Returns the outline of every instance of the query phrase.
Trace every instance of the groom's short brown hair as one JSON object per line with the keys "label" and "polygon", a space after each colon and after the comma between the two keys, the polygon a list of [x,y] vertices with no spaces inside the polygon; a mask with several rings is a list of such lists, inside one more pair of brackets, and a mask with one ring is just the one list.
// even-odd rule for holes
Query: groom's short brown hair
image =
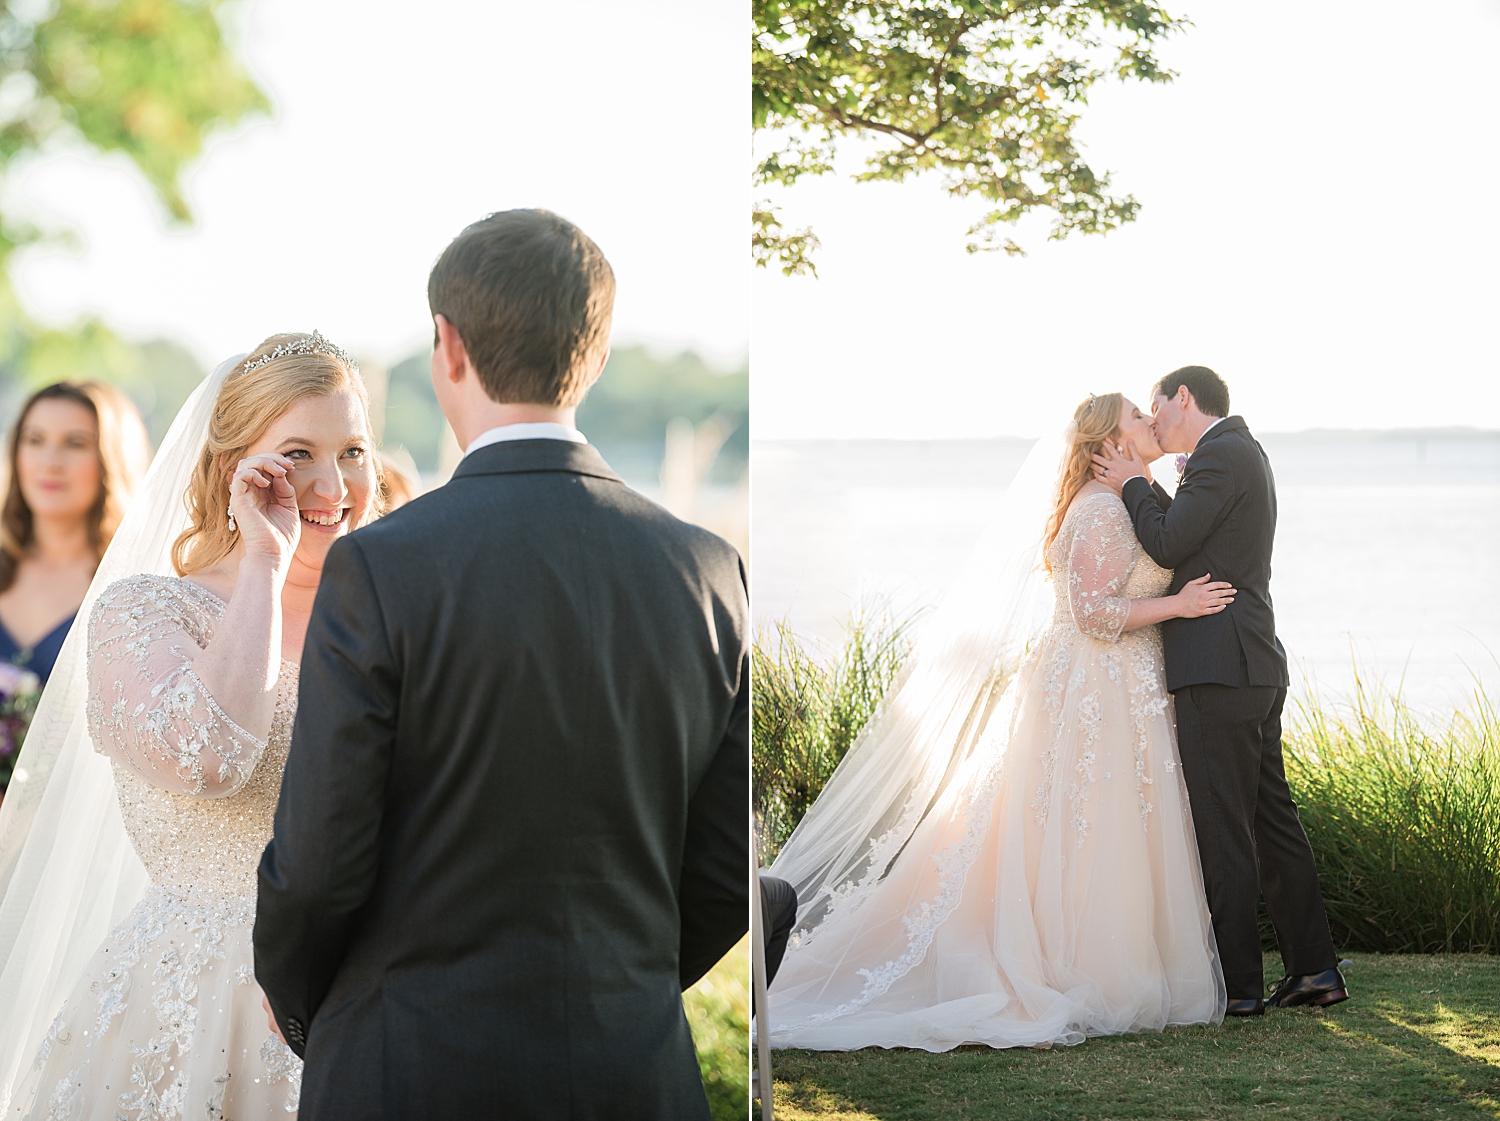
{"label": "groom's short brown hair", "polygon": [[443,252],[429,276],[428,291],[431,314],[444,316],[456,329],[487,395],[498,402],[570,407],[579,403],[588,385],[589,365],[607,345],[615,288],[613,271],[598,246],[573,224],[551,212],[535,208],[496,212],[465,228]]}
{"label": "groom's short brown hair", "polygon": [[1152,390],[1152,396],[1174,397],[1180,388],[1185,386],[1193,397],[1200,411],[1207,415],[1223,418],[1229,416],[1230,398],[1228,386],[1217,373],[1205,366],[1185,366],[1160,379]]}

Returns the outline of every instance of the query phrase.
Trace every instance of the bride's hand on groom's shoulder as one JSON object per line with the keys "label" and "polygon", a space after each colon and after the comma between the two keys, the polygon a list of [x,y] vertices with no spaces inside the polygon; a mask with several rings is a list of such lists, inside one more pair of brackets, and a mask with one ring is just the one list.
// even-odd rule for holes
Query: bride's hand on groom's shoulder
{"label": "bride's hand on groom's shoulder", "polygon": [[1236,589],[1226,581],[1212,581],[1211,573],[1188,582],[1174,598],[1178,601],[1178,618],[1194,618],[1221,612],[1234,600]]}
{"label": "bride's hand on groom's shoulder", "polygon": [[272,562],[279,569],[284,569],[295,550],[300,536],[300,520],[295,491],[289,476],[295,465],[288,457],[273,453],[251,456],[240,460],[231,479],[229,507],[248,555],[261,557]]}

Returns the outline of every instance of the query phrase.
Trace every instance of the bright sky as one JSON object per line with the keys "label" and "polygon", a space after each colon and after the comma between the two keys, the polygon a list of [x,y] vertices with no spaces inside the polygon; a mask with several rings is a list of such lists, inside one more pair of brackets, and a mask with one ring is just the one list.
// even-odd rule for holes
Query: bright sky
{"label": "bright sky", "polygon": [[1083,395],[1120,389],[1140,402],[1156,377],[1187,363],[1212,365],[1230,384],[1234,409],[1262,431],[1464,425],[1500,429],[1500,205],[1500,1],[1439,0],[1415,6],[1383,0],[1286,0],[1255,4],[1166,0],[1196,24],[1161,52],[1180,77],[1169,86],[1097,86],[1082,129],[1091,164],[1114,172],[1114,189],[1144,203],[1139,221],[1106,237],[1045,242],[1046,222],[1020,227],[1028,259],[963,252],[963,235],[982,207],[946,198],[937,183],[853,184],[847,178],[807,181],[782,197],[789,226],[812,225],[822,241],[818,281],[758,270],[753,282],[752,401],[756,438],[1036,435],[1060,427]]}
{"label": "bright sky", "polygon": [[65,153],[41,160],[18,179],[22,197],[82,233],[83,252],[29,251],[16,268],[21,296],[32,312],[59,324],[89,310],[132,337],[175,336],[209,364],[278,331],[318,329],[353,351],[394,361],[430,337],[424,283],[435,258],[461,227],[491,211],[520,206],[546,206],[576,222],[600,244],[618,275],[615,341],[696,348],[725,363],[742,360],[747,340],[747,186],[748,57],[743,10],[723,0],[650,0],[536,5],[518,0],[334,3],[329,0],[253,0],[243,12],[244,47],[254,73],[275,104],[274,116],[217,139],[185,180],[198,223],[187,231],[170,231],[142,178],[125,159]]}

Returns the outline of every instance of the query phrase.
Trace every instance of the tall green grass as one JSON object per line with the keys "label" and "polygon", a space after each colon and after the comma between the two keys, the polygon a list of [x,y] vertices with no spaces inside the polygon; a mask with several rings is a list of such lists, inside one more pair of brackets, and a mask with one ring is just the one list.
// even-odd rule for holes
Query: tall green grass
{"label": "tall green grass", "polygon": [[1348,705],[1323,706],[1308,697],[1295,704],[1284,741],[1287,777],[1315,854],[1335,942],[1347,950],[1413,953],[1500,952],[1500,728],[1492,701],[1478,688],[1466,707],[1439,721],[1419,717],[1398,695],[1361,683]]}
{"label": "tall green grass", "polygon": [[844,642],[832,650],[800,638],[779,622],[757,632],[754,642],[754,697],[752,713],[753,794],[760,859],[769,865],[857,737],[896,676],[908,651],[906,634],[912,618],[895,618],[882,607],[857,609],[847,623]]}
{"label": "tall green grass", "polygon": [[[1329,704],[1306,692],[1287,708],[1283,745],[1288,780],[1315,855],[1334,939],[1342,951],[1409,953],[1500,953],[1500,724],[1493,701],[1479,688],[1465,706],[1441,719],[1419,716],[1398,694],[1361,682],[1353,698]],[[852,615],[842,647],[822,649],[799,638],[781,624],[756,637],[753,795],[763,861],[773,859],[894,681],[908,650],[908,622],[865,610]]]}

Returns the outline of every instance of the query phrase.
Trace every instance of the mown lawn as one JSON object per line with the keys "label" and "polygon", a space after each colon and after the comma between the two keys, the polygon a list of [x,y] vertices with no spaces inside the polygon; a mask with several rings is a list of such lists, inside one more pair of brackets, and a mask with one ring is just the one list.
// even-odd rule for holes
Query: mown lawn
{"label": "mown lawn", "polygon": [[[1500,957],[1475,955],[1355,955],[1345,972],[1353,999],[1326,1012],[1270,1011],[1264,1019],[1232,1020],[1217,1029],[1174,1029],[1162,1034],[1093,1039],[1075,1048],[1000,1051],[968,1047],[944,1054],[872,1049],[849,1053],[773,1052],[776,1117],[828,1121],[993,1121],[1150,1119],[1231,1121],[1279,1116],[1336,1121],[1420,1118],[1500,1118]],[[1279,977],[1279,961],[1267,958],[1267,977]]]}

